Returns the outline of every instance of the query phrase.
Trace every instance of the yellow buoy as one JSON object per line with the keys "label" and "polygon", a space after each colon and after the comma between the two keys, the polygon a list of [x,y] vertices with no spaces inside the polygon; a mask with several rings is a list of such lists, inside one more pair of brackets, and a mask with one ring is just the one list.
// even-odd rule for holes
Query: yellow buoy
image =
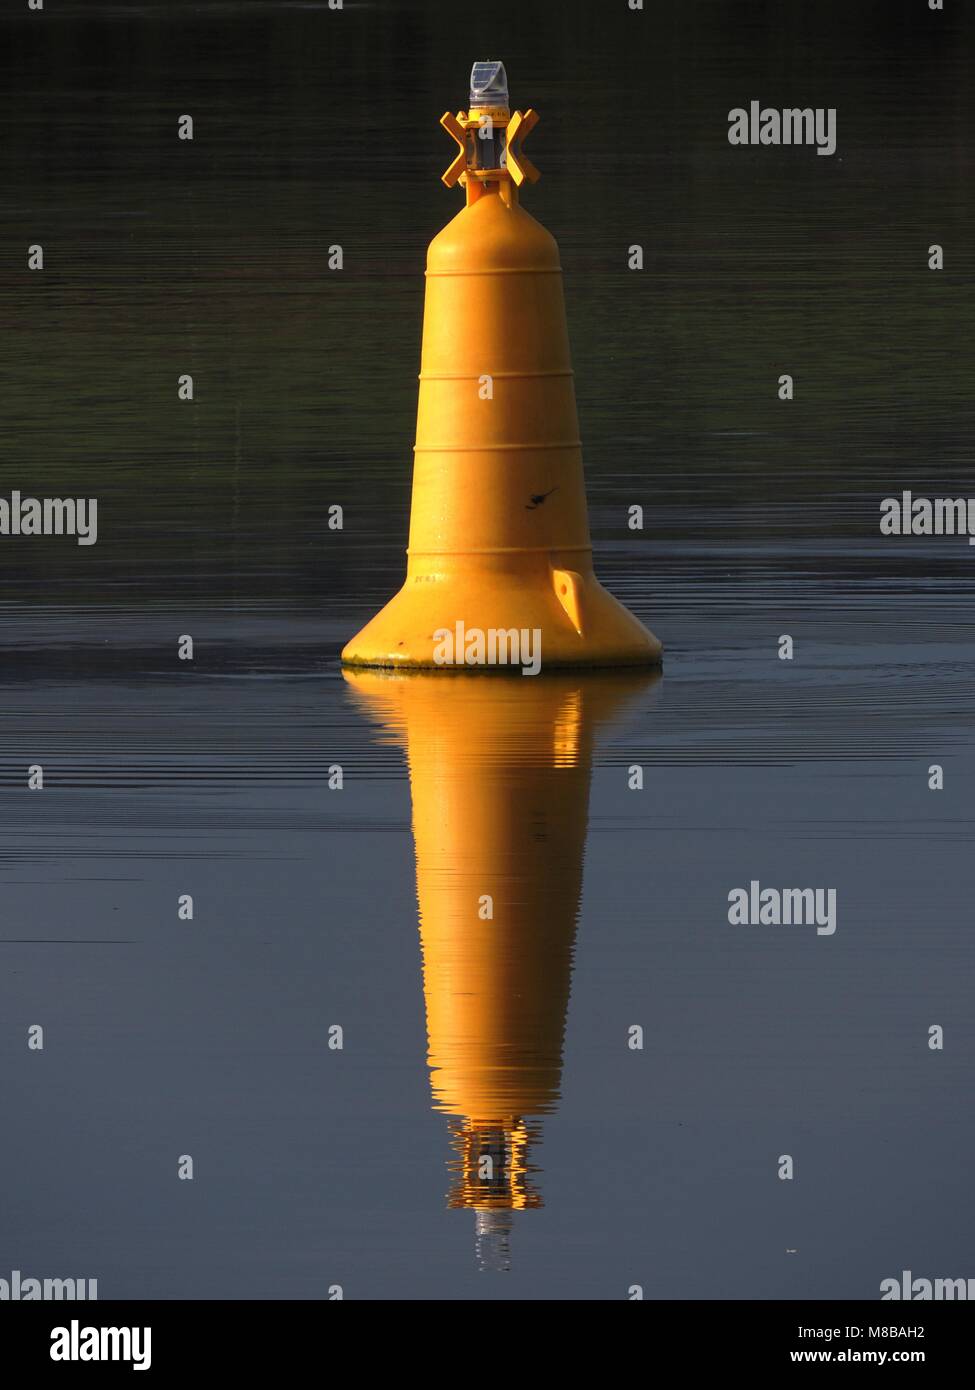
{"label": "yellow buoy", "polygon": [[535,111],[510,113],[503,64],[477,63],[472,73],[471,110],[440,119],[461,148],[442,180],[466,189],[466,206],[429,244],[407,576],[401,591],[343,648],[346,665],[412,668],[492,666],[512,670],[541,667],[658,665],[661,642],[600,585],[593,572],[580,442],[558,249],[553,237],[519,205],[518,188],[539,175],[522,151],[522,141],[538,120]]}

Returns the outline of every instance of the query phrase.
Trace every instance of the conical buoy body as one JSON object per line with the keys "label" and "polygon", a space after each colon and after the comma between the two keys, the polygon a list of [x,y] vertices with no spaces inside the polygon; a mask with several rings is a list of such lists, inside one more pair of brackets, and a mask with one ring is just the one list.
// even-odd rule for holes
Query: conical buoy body
{"label": "conical buoy body", "polygon": [[[597,582],[593,571],[578,423],[558,250],[555,239],[519,205],[516,184],[536,174],[513,137],[507,145],[499,132],[490,143],[500,167],[479,167],[478,112],[442,120],[459,142],[474,145],[447,172],[467,187],[467,206],[431,241],[428,258],[407,577],[402,590],[346,646],[341,657],[346,664],[408,668],[494,666],[511,669],[659,664],[662,646],[650,632]],[[501,130],[530,129],[536,118],[500,109],[491,113]]]}

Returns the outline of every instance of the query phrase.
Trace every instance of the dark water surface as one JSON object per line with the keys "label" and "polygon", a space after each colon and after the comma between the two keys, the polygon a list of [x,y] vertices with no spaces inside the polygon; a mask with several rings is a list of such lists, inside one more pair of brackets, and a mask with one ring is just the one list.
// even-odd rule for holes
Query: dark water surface
{"label": "dark water surface", "polygon": [[[973,712],[975,552],[961,538],[881,538],[877,503],[886,495],[968,496],[973,489],[972,19],[906,4],[569,6],[497,4],[460,22],[447,5],[90,4],[3,15],[0,494],[99,497],[99,543],[3,538],[0,547],[0,1090],[4,1103],[0,1274],[98,1278],[101,1298],[303,1297],[596,1298],[814,1298],[874,1298],[885,1276],[972,1277]],[[471,60],[504,57],[515,103],[542,113],[530,150],[544,177],[523,201],[560,240],[598,575],[666,644],[663,678],[585,674],[528,680],[342,677],[338,650],[402,581],[426,242],[461,204],[437,182],[453,153],[436,120],[463,105]],[[838,108],[838,154],[728,146],[727,110],[750,101]],[[836,888],[838,929],[728,925],[728,891],[750,883]],[[477,920],[479,893],[494,892],[497,921]],[[45,245],[44,273],[24,269],[30,243]],[[776,399],[780,373],[795,374],[796,400]],[[195,115],[193,144],[174,136],[182,112]],[[645,246],[645,271],[626,270],[630,244]],[[195,401],[175,398],[182,372],[194,374]],[[945,245],[945,270],[926,269],[931,243]],[[646,531],[627,530],[631,504],[645,506]],[[43,1052],[24,1046],[32,1024],[45,1027]],[[194,636],[195,660],[176,659],[181,634]],[[795,638],[795,660],[777,659],[780,634]],[[795,1181],[778,1180],[781,1154],[795,1157]]]}

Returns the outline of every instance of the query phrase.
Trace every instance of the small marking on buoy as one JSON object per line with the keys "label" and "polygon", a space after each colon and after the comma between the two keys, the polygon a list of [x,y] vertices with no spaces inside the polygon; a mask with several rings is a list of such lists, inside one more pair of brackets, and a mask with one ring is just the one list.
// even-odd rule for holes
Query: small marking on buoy
{"label": "small marking on buoy", "polygon": [[531,510],[542,504],[546,499],[549,496],[557,490],[557,485],[544,494],[531,495],[530,503],[526,505],[526,509]]}

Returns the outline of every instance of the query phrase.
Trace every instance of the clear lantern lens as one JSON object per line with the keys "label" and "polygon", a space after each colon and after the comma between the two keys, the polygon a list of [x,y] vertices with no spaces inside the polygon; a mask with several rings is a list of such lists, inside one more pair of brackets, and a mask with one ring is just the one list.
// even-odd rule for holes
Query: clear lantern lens
{"label": "clear lantern lens", "polygon": [[496,107],[508,108],[508,86],[504,63],[499,61],[474,62],[471,73],[470,84],[470,106],[474,108]]}

